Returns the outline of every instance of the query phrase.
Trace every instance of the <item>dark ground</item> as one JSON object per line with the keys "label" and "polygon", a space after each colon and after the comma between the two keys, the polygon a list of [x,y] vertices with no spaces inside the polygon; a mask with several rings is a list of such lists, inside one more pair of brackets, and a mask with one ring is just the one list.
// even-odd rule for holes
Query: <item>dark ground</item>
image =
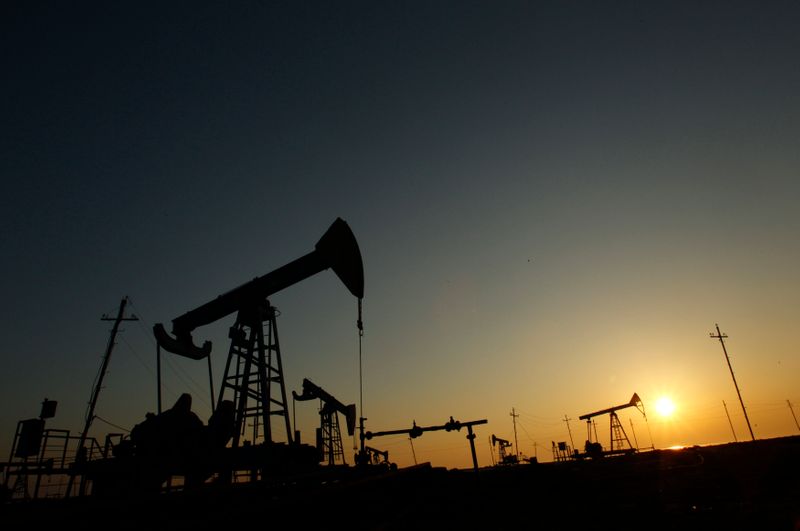
{"label": "dark ground", "polygon": [[353,469],[331,469],[278,484],[243,484],[225,487],[207,486],[199,490],[147,498],[98,501],[93,499],[47,500],[0,505],[0,521],[5,529],[37,529],[44,526],[71,529],[161,529],[184,530],[241,528],[334,529],[362,530],[455,529],[753,529],[800,530],[800,436],[677,450],[662,450],[606,459],[487,468],[474,471],[438,469],[425,465],[389,472],[365,474]]}

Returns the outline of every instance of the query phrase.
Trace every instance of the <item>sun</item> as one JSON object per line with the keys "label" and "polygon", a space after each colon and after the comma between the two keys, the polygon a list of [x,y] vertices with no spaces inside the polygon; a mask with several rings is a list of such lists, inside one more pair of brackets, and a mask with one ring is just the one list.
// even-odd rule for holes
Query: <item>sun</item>
{"label": "sun", "polygon": [[668,417],[672,416],[676,409],[675,403],[672,400],[672,399],[666,396],[662,396],[657,400],[655,404],[655,408],[658,414],[663,417]]}

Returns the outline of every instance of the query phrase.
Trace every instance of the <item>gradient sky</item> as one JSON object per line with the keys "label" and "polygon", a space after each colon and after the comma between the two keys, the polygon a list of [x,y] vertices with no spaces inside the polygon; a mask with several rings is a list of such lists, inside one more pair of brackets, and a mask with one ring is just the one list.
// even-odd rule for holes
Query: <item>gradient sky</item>
{"label": "gradient sky", "polygon": [[[719,342],[707,336],[717,322],[730,336],[727,346],[758,438],[797,434],[786,400],[800,408],[800,358],[794,333],[800,317],[800,99],[800,8],[796,2],[262,2],[6,3],[0,8],[2,225],[0,352],[0,458],[7,457],[17,420],[37,416],[43,397],[59,400],[59,412],[48,426],[79,430],[109,332],[101,314],[113,314],[125,294],[142,322],[125,324],[97,409],[101,418],[129,429],[155,408],[155,346],[149,329],[308,252],[336,217],[347,220],[359,241],[365,265],[364,410],[374,431],[484,418],[490,423],[476,428],[480,463],[490,464],[488,437],[513,438],[510,408],[518,409],[520,449],[549,461],[551,441],[569,440],[564,415],[580,448],[586,436],[579,415],[625,402],[637,391],[649,412],[647,425],[635,410],[621,415],[626,428],[632,419],[640,446],[714,443],[733,440],[721,403],[726,400],[740,441],[748,434]],[[359,401],[356,301],[329,270],[275,295],[288,392],[308,377],[346,403]],[[188,390],[203,421],[210,415],[205,364],[171,357],[164,373],[166,404]],[[414,441],[417,459],[441,466],[470,466],[466,434],[430,433]],[[215,393],[224,365],[232,316],[195,332],[214,344]],[[372,440],[402,467],[413,462],[406,437]],[[309,443],[319,419],[312,403],[298,403],[298,426]],[[657,418],[650,406],[664,393],[679,407],[670,420]],[[97,420],[92,434],[119,431]],[[605,418],[598,428],[604,445],[609,437]]]}

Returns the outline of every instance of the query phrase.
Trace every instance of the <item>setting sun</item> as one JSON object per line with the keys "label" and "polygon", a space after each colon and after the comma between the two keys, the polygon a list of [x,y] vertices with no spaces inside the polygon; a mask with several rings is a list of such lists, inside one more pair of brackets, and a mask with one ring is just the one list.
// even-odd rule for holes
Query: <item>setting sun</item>
{"label": "setting sun", "polygon": [[655,405],[655,408],[658,414],[663,417],[668,417],[672,415],[675,411],[676,407],[673,401],[669,397],[663,396],[658,399]]}

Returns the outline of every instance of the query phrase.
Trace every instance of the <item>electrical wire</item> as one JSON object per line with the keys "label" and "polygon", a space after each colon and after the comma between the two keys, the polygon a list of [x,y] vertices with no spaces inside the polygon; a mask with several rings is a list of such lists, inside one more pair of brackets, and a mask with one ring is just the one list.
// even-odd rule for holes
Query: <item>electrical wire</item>
{"label": "electrical wire", "polygon": [[94,415],[94,419],[99,420],[113,427],[123,431],[130,434],[130,430],[113,423],[103,418],[98,415]]}
{"label": "electrical wire", "polygon": [[[193,378],[188,372],[176,365],[171,361],[169,356],[162,357],[166,365],[181,382],[189,388],[203,405],[212,409],[213,407],[205,397],[205,388]],[[148,320],[143,317],[137,306],[137,311],[139,320],[137,321],[142,328],[145,335],[153,346],[157,346],[151,332],[152,328]],[[173,396],[177,396],[177,393],[162,382],[162,386]],[[133,305],[129,298],[129,304]]]}

